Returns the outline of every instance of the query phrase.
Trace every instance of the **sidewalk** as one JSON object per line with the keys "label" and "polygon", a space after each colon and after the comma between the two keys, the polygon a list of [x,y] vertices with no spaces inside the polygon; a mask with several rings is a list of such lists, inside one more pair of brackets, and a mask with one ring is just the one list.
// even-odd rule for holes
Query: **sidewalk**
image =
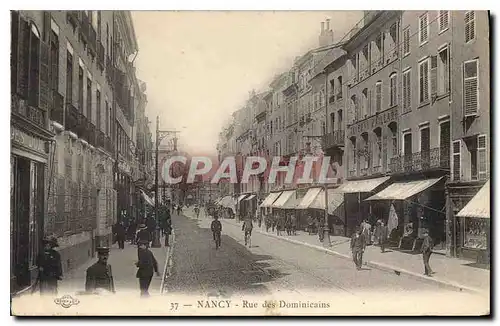
{"label": "sidewalk", "polygon": [[[111,247],[109,260],[108,262],[112,267],[115,289],[117,293],[128,291],[135,290],[139,293],[138,279],[136,277],[137,247],[126,242],[125,249],[120,250],[116,244]],[[93,258],[78,268],[63,276],[63,280],[59,282],[59,287],[58,292],[61,294],[75,294],[85,289],[86,269],[97,261],[97,258]],[[153,276],[150,288],[150,294],[161,294],[162,279],[164,278],[165,265],[167,258],[167,248],[163,246],[164,242],[164,237],[161,241],[162,248],[150,248],[154,255],[158,263],[159,272],[161,276]]]}
{"label": "sidewalk", "polygon": [[[430,277],[423,275],[423,262],[421,254],[414,254],[402,252],[394,249],[387,249],[385,253],[381,253],[379,246],[368,246],[363,257],[366,265],[370,267],[395,273],[395,275],[403,274],[442,286],[468,291],[485,295],[489,295],[490,291],[490,271],[485,269],[474,267],[474,262],[460,259],[447,257],[440,254],[433,254],[430,261],[431,268],[437,273]],[[331,236],[331,246],[328,248],[324,248],[317,235],[310,235],[305,232],[299,231],[293,236],[277,236],[276,233],[266,232],[263,224],[261,228],[255,228],[256,231],[265,235],[293,243],[305,245],[343,258],[351,260],[350,239],[346,237],[336,236]],[[237,221],[233,220],[222,219],[221,221],[228,224],[239,225]]]}

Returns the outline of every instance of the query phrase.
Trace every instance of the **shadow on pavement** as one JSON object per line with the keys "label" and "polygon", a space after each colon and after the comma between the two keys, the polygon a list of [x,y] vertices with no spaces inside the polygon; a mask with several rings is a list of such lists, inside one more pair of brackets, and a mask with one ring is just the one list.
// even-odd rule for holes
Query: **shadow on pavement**
{"label": "shadow on pavement", "polygon": [[288,275],[270,267],[269,261],[274,257],[267,255],[258,255],[253,253],[240,242],[227,235],[222,234],[221,241],[221,248],[216,251],[211,230],[207,228],[203,228],[198,225],[198,221],[183,217],[175,216],[172,222],[175,230],[176,238],[172,259],[173,263],[171,275],[166,281],[167,293],[185,293],[195,295],[212,295],[217,292],[222,295],[243,294],[270,294],[271,292],[265,284],[274,280]]}

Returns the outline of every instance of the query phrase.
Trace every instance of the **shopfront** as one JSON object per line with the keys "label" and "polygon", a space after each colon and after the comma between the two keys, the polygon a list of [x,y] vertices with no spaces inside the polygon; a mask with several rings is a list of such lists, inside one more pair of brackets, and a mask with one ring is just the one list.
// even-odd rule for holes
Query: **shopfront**
{"label": "shopfront", "polygon": [[476,262],[488,264],[490,263],[490,182],[489,180],[456,216],[456,218],[461,220],[461,225],[463,225],[462,235],[460,238],[461,250],[464,256],[477,259]]}
{"label": "shopfront", "polygon": [[11,187],[10,191],[11,211],[10,227],[11,255],[10,263],[11,269],[11,294],[15,294],[28,289],[35,284],[38,273],[36,262],[37,257],[41,248],[41,239],[43,238],[46,195],[45,182],[48,160],[48,138],[43,138],[36,134],[13,125],[11,131]]}
{"label": "shopfront", "polygon": [[445,250],[446,241],[445,230],[446,209],[445,202],[444,184],[445,177],[435,178],[421,179],[409,181],[400,181],[396,182],[365,200],[366,202],[373,203],[379,202],[379,206],[386,205],[386,209],[389,213],[383,216],[377,216],[376,219],[381,218],[387,225],[391,225],[390,232],[394,231],[391,210],[395,212],[397,219],[396,229],[400,231],[397,236],[401,238],[399,245],[401,249],[418,250],[424,232],[428,231],[434,243],[435,250]]}
{"label": "shopfront", "polygon": [[263,213],[267,216],[270,216],[272,213],[272,204],[279,198],[282,193],[283,192],[271,192],[264,200],[260,205],[261,209],[265,210],[264,211]]}
{"label": "shopfront", "polygon": [[[344,200],[344,194],[338,191],[338,189],[328,188],[328,224],[331,234],[338,236],[346,236],[346,224]],[[326,206],[325,190],[321,189],[309,206],[310,210],[313,211],[313,218],[319,218],[324,221],[324,217]]]}

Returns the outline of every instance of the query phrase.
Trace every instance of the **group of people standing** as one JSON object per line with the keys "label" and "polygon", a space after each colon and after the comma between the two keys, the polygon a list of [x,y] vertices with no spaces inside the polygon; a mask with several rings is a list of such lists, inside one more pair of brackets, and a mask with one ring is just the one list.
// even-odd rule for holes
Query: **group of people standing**
{"label": "group of people standing", "polygon": [[279,215],[272,215],[270,214],[265,216],[264,221],[266,232],[270,232],[268,231],[271,230],[271,232],[276,232],[277,236],[283,235],[283,232],[286,232],[287,235],[296,235],[297,227],[297,220],[295,214]]}
{"label": "group of people standing", "polygon": [[374,242],[379,244],[382,253],[384,254],[388,239],[388,230],[383,220],[378,220],[373,231],[372,228],[367,219],[365,219],[356,229],[351,238],[350,246],[352,253],[353,260],[357,269],[361,271],[362,265],[363,255],[367,245],[372,245]]}

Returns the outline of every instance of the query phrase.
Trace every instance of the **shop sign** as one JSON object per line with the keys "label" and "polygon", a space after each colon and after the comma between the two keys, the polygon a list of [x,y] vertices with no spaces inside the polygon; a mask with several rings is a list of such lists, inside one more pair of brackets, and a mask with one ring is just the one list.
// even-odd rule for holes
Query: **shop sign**
{"label": "shop sign", "polygon": [[11,141],[16,144],[28,148],[37,152],[43,155],[47,154],[46,153],[46,142],[39,138],[32,136],[13,127],[11,129]]}

